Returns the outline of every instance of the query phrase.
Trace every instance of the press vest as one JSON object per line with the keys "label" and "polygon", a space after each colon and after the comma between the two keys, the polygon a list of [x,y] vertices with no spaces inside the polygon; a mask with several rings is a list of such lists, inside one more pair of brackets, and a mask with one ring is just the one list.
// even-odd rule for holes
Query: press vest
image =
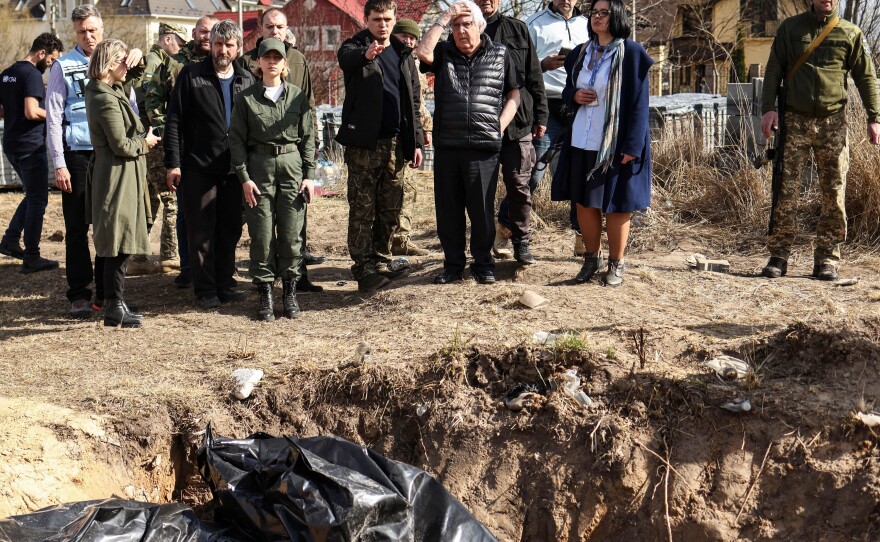
{"label": "press vest", "polygon": [[486,39],[479,50],[469,59],[451,43],[445,56],[440,87],[434,93],[439,99],[439,115],[435,115],[434,146],[445,148],[464,148],[500,151],[502,142],[500,130],[500,116],[504,102],[504,87],[506,47]]}
{"label": "press vest", "polygon": [[92,150],[92,146],[87,121],[84,90],[89,81],[87,73],[89,59],[76,46],[73,50],[56,60],[61,67],[67,92],[63,117],[63,139],[65,148],[76,151],[85,150]]}

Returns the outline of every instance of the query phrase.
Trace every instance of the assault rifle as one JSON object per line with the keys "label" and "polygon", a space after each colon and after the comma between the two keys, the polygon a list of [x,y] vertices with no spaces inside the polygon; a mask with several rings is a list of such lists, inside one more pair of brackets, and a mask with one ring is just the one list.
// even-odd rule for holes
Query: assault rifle
{"label": "assault rifle", "polygon": [[771,206],[768,235],[773,233],[775,222],[775,213],[782,185],[784,170],[784,148],[786,133],[784,122],[785,105],[786,99],[784,85],[779,85],[777,95],[777,126],[773,127],[773,146],[766,149],[754,159],[754,166],[759,169],[768,163],[772,162],[771,190]]}

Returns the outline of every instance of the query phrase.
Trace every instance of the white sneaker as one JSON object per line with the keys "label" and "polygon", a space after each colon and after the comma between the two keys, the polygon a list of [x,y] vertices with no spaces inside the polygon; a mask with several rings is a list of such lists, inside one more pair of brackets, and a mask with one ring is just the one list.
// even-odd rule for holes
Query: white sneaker
{"label": "white sneaker", "polygon": [[492,251],[495,258],[502,259],[512,259],[513,257],[510,240],[513,233],[501,224],[496,224],[496,233]]}

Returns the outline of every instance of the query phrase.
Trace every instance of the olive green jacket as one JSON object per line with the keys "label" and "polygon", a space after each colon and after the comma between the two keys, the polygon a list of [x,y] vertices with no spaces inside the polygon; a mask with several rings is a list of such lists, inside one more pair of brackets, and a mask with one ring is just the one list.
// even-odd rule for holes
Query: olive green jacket
{"label": "olive green jacket", "polygon": [[138,106],[140,119],[144,126],[149,127],[150,123],[145,100],[146,96],[147,85],[158,68],[170,57],[158,44],[154,44],[144,58],[145,65],[145,69],[141,78],[135,83],[134,88]]}
{"label": "olive green jacket", "polygon": [[202,60],[206,56],[195,51],[195,43],[193,39],[176,54],[170,56],[166,55],[163,62],[154,70],[152,76],[144,82],[145,102],[145,109],[149,122],[157,135],[162,136],[164,132],[165,119],[167,106],[176,78],[184,66]]}
{"label": "olive green jacket", "polygon": [[[841,19],[837,25],[795,74],[793,80],[786,83],[786,109],[814,118],[823,118],[843,110],[847,101],[847,75],[852,75],[867,113],[869,122],[880,122],[880,95],[878,91],[874,65],[862,31],[851,22]],[[809,45],[823,30],[831,17],[826,17],[820,22],[812,10],[786,19],[780,25],[772,46],[766,69],[762,99],[762,113],[774,111],[778,86]]]}
{"label": "olive green jacket", "polygon": [[150,151],[144,136],[144,129],[128,100],[128,96],[120,84],[110,86],[93,78],[86,87],[85,96],[89,130],[94,151],[86,188],[86,211],[87,221],[92,224],[96,254],[102,257],[114,257],[120,254],[150,254],[150,245],[147,224],[152,222],[146,184],[146,154]]}
{"label": "olive green jacket", "polygon": [[315,139],[313,129],[311,109],[307,95],[299,88],[285,81],[284,90],[277,103],[265,97],[265,87],[261,80],[236,96],[228,137],[232,166],[242,184],[250,180],[252,175],[261,174],[264,170],[262,163],[269,155],[254,151],[253,147],[269,145],[276,146],[292,144],[297,147],[299,158],[299,171],[287,171],[294,176],[300,176],[299,180],[315,178]]}

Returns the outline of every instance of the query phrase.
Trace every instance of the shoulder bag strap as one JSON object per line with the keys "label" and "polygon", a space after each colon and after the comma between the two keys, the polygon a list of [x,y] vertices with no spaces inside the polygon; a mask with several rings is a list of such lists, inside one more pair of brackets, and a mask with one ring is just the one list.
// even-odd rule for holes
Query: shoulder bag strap
{"label": "shoulder bag strap", "polygon": [[795,74],[801,67],[815,50],[824,40],[836,26],[840,19],[836,14],[833,19],[828,23],[823,31],[811,42],[806,50],[798,59],[785,78],[785,82],[789,83]]}

